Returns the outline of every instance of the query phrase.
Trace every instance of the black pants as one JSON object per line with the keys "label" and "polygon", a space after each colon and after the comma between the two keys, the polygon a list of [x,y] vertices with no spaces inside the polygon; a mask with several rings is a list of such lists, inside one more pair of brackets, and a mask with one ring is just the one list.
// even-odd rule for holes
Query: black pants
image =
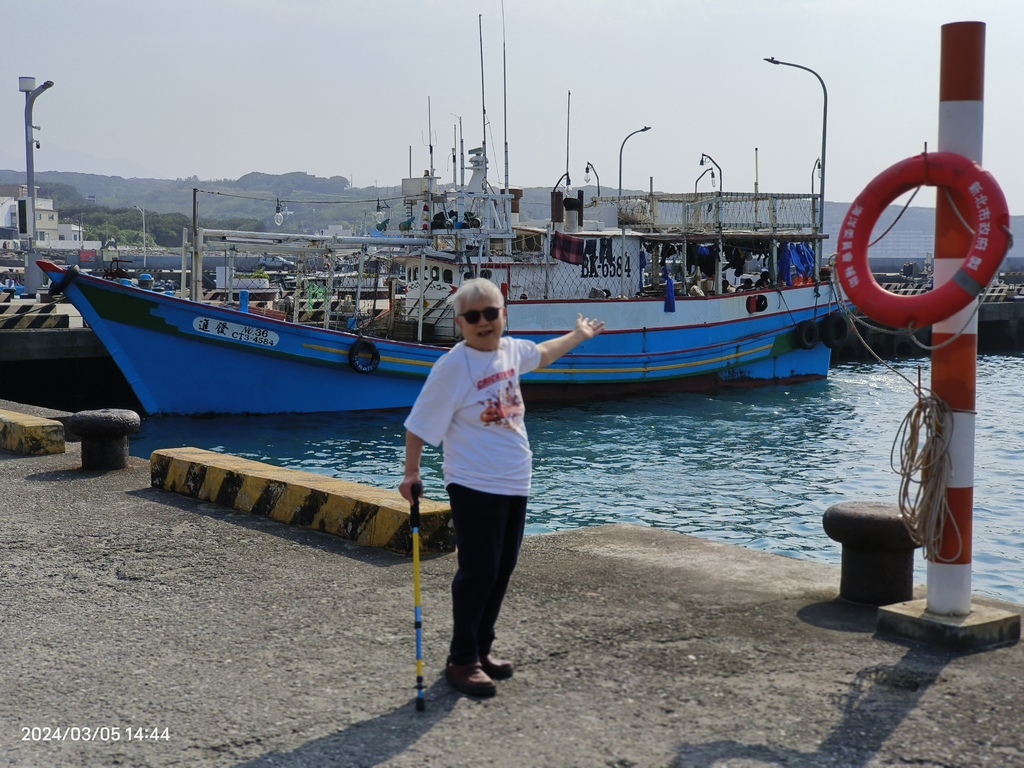
{"label": "black pants", "polygon": [[495,636],[494,628],[510,578],[516,565],[524,533],[527,497],[498,495],[481,492],[456,484],[449,484],[446,489],[449,495],[457,549],[458,569],[452,583],[453,615],[453,635],[450,647],[449,664],[471,664],[489,653]]}

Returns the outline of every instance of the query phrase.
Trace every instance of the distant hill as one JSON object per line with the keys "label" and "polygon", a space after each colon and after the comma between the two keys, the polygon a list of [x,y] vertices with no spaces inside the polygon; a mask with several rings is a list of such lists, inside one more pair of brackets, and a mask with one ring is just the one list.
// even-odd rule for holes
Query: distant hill
{"label": "distant hill", "polygon": [[[121,210],[116,224],[123,229],[139,228],[137,206],[147,209],[147,228],[162,244],[172,247],[180,243],[181,227],[191,222],[194,189],[199,189],[197,200],[201,225],[241,227],[263,230],[276,229],[273,220],[279,200],[287,221],[283,228],[293,232],[318,232],[332,225],[359,227],[369,224],[378,205],[389,213],[393,226],[405,216],[398,187],[353,189],[345,176],[322,178],[301,171],[277,175],[253,172],[236,179],[200,180],[196,177],[171,180],[132,178],[49,171],[35,173],[41,196],[52,197],[63,220],[84,220],[87,227],[100,226],[97,207]],[[910,207],[901,215],[899,226],[872,250],[872,258],[921,258],[933,250],[934,220],[933,208]],[[550,188],[526,188],[521,205],[524,217],[546,218],[549,210]],[[850,203],[829,202],[825,207],[825,228],[832,244]],[[0,184],[22,184],[25,178],[24,171],[0,170]],[[902,209],[892,205],[880,222],[879,229],[887,227]],[[1010,224],[1017,231],[1024,229],[1024,216],[1018,216]],[[598,192],[595,186],[582,187],[587,200]],[[629,194],[643,194],[644,190],[623,190]]]}

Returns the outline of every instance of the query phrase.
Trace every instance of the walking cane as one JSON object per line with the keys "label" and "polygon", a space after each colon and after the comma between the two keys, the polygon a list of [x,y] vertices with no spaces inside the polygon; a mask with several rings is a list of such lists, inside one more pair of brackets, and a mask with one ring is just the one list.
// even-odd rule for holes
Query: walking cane
{"label": "walking cane", "polygon": [[413,581],[414,589],[414,609],[416,640],[416,687],[417,691],[416,706],[416,711],[425,711],[423,675],[422,617],[420,583],[419,533],[420,521],[419,497],[422,493],[422,486],[417,483],[412,486],[411,491],[412,499],[410,515],[410,524],[412,540]]}

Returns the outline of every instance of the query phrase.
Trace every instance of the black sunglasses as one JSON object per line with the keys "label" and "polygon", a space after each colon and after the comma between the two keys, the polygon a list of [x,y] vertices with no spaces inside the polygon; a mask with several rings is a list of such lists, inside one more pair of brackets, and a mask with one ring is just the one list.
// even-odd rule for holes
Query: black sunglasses
{"label": "black sunglasses", "polygon": [[501,309],[497,307],[491,306],[481,310],[470,310],[461,314],[469,324],[474,325],[480,322],[481,316],[488,321],[494,322],[499,316]]}

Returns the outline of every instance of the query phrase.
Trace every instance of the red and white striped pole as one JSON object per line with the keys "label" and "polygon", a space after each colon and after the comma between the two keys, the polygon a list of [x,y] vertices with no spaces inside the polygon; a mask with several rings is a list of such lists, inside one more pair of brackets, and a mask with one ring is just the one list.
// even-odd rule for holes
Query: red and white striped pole
{"label": "red and white striped pole", "polygon": [[[966,616],[971,610],[971,582],[977,347],[978,322],[973,301],[961,311],[933,325],[932,345],[950,344],[932,353],[932,391],[950,406],[952,413],[952,432],[950,444],[951,475],[945,492],[950,511],[938,551],[930,553],[927,565],[927,610],[933,614]],[[941,26],[940,98],[938,136],[938,151],[956,153],[982,164],[985,24],[980,22],[958,22]],[[936,287],[950,280],[961,265],[973,239],[940,188],[936,199],[934,280]]]}

